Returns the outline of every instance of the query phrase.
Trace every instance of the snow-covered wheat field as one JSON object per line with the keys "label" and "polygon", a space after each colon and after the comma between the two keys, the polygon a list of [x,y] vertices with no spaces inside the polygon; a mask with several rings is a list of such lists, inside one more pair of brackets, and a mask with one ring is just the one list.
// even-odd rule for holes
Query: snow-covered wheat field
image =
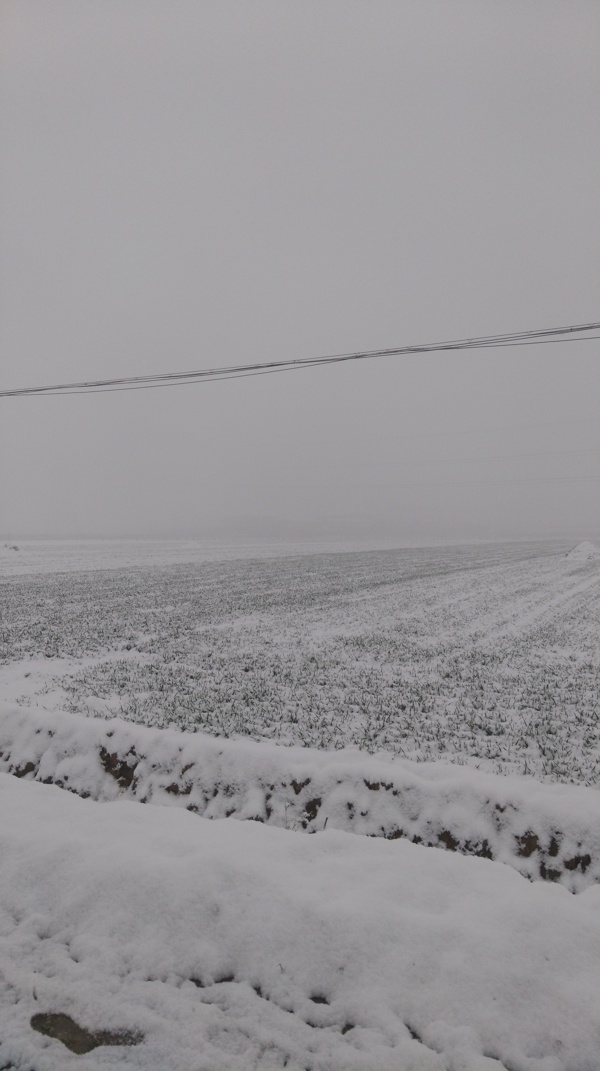
{"label": "snow-covered wheat field", "polygon": [[592,544],[526,543],[409,549],[249,548],[131,542],[126,544],[18,543],[1,547],[0,754],[2,806],[0,892],[0,1067],[32,1071],[124,1067],[181,1071],[259,1068],[482,1071],[599,1071],[600,1052],[600,555]]}
{"label": "snow-covered wheat field", "polygon": [[321,748],[358,747],[373,754],[381,750],[419,761],[444,759],[494,771],[531,774],[542,779],[593,785],[600,781],[599,681],[600,677],[599,560],[554,544],[510,544],[198,561],[201,547],[173,544],[138,544],[139,565],[134,565],[136,544],[122,544],[123,569],[92,568],[110,563],[110,544],[72,547],[77,568],[69,571],[69,544],[2,551],[7,572],[3,588],[0,683],[3,698],[17,703],[229,737],[248,737]]}

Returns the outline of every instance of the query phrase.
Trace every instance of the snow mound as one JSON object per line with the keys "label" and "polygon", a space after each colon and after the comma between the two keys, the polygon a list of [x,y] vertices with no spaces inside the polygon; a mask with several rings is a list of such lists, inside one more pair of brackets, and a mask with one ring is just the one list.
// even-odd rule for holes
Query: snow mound
{"label": "snow mound", "polygon": [[353,749],[328,752],[245,740],[224,740],[201,734],[148,728],[119,720],[107,721],[5,705],[0,706],[0,769],[19,777],[53,784],[101,802],[124,798],[181,809],[212,819],[233,817],[310,833],[327,828],[435,847],[504,862],[531,880],[556,881],[575,893],[600,880],[600,793],[593,788],[539,783],[522,777],[505,777],[442,763],[419,764],[386,756],[372,757]]}
{"label": "snow mound", "polygon": [[574,561],[585,561],[600,558],[600,548],[596,545],[588,541],[583,541],[566,554],[567,559]]}
{"label": "snow mound", "polygon": [[[142,1071],[280,1071],[398,1071],[496,1071],[503,1067],[529,1071],[598,1071],[600,975],[600,889],[591,889],[573,898],[563,888],[525,881],[509,867],[414,846],[405,841],[395,845],[330,829],[311,838],[253,823],[207,821],[177,809],[141,807],[126,801],[100,805],[55,788],[0,775],[0,808],[12,818],[0,824],[0,1066],[39,1071],[123,1068]],[[91,1056],[75,1056],[57,1036],[62,1033],[96,1046]],[[38,1032],[47,1023],[55,1025],[54,1037]]]}

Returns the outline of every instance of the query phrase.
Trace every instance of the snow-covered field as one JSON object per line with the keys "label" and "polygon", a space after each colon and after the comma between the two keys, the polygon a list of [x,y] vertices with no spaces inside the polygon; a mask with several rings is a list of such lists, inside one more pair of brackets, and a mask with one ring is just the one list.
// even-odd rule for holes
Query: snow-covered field
{"label": "snow-covered field", "polygon": [[298,555],[347,552],[363,549],[374,550],[374,545],[354,541],[344,542],[241,542],[217,540],[130,540],[34,540],[4,541],[0,546],[0,563],[2,576],[17,576],[33,573],[83,572],[93,570],[149,567],[247,559],[268,559]]}
{"label": "snow-covered field", "polygon": [[98,544],[22,545],[1,548],[0,719],[0,1068],[40,1071],[126,1067],[155,1071],[288,1070],[295,1071],[600,1071],[600,557],[594,545],[533,544],[292,555],[253,559],[191,545],[118,545]]}
{"label": "snow-covered field", "polygon": [[[43,707],[233,737],[247,736],[318,748],[358,747],[373,754],[381,750],[417,761],[446,760],[501,772],[523,773],[550,780],[595,785],[600,779],[599,683],[600,679],[600,557],[566,556],[567,547],[545,544],[437,548],[202,562],[195,557],[172,564],[176,552],[184,559],[187,545],[157,545],[149,562],[147,544],[141,544],[140,566],[107,570],[107,544],[95,545],[103,568],[81,572],[82,551],[74,544],[75,570],[69,572],[65,544],[48,552],[48,568],[59,563],[64,571],[44,572],[41,552],[4,550],[12,571],[3,584],[0,693],[6,700]],[[29,555],[34,572],[16,573],[15,558],[25,566]]]}

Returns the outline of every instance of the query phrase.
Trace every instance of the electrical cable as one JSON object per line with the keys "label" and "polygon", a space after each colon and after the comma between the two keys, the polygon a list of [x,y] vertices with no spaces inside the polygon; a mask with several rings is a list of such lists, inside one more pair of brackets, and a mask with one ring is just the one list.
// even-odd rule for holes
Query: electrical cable
{"label": "electrical cable", "polygon": [[145,389],[248,377],[282,371],[390,356],[407,356],[420,354],[463,351],[511,347],[523,345],[538,345],[569,341],[588,341],[600,338],[600,335],[590,335],[591,332],[600,330],[600,321],[551,329],[531,330],[435,343],[338,354],[313,358],[301,358],[178,372],[58,384],[43,386],[0,390],[0,397],[55,395],[108,392]]}

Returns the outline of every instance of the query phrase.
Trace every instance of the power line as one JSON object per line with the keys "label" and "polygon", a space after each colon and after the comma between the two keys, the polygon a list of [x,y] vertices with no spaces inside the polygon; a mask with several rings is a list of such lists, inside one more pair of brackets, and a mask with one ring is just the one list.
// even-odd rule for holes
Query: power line
{"label": "power line", "polygon": [[311,358],[274,361],[173,373],[167,373],[0,390],[0,397],[33,396],[82,393],[112,392],[120,390],[137,390],[247,377],[316,366],[384,357],[511,347],[523,345],[538,345],[569,341],[591,341],[600,337],[589,332],[600,330],[600,321],[557,328],[508,333],[435,343],[338,354]]}

